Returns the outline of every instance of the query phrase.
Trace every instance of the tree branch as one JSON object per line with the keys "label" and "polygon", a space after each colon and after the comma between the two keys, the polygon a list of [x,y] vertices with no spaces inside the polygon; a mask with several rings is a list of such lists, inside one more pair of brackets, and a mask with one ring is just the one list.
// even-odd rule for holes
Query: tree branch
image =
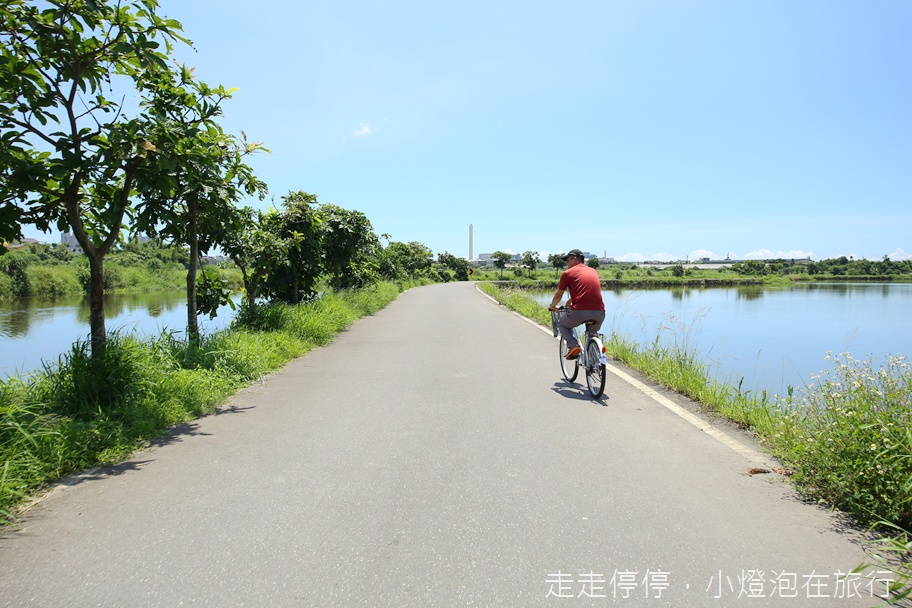
{"label": "tree branch", "polygon": [[56,146],[56,141],[27,121],[23,121],[11,116],[6,119],[11,123],[21,127],[26,131],[38,137],[51,145]]}

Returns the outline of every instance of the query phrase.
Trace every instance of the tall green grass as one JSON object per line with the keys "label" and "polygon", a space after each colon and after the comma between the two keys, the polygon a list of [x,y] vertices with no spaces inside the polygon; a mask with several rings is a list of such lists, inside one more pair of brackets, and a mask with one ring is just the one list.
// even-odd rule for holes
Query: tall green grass
{"label": "tall green grass", "polygon": [[[33,264],[25,266],[14,277],[0,269],[0,301],[7,301],[27,297],[45,299],[86,294],[89,277],[88,265],[82,258],[75,262],[67,264]],[[186,288],[187,270],[183,264],[174,263],[132,266],[125,264],[115,257],[105,263],[105,284],[107,293],[182,290]],[[242,286],[241,272],[237,269],[231,267],[217,269],[229,290],[240,290]]]}
{"label": "tall green grass", "polygon": [[[653,380],[697,401],[710,413],[727,418],[751,430],[791,473],[798,490],[808,499],[830,505],[849,513],[861,523],[878,527],[884,538],[880,545],[899,559],[879,561],[880,566],[896,570],[895,600],[912,591],[911,545],[912,529],[912,369],[905,356],[890,356],[879,366],[873,361],[859,361],[846,352],[832,359],[833,368],[816,377],[812,383],[783,397],[743,391],[740,382],[725,382],[711,375],[711,365],[689,346],[685,327],[681,338],[670,342],[655,338],[645,344],[611,330],[606,342],[608,355],[640,371]],[[503,305],[545,325],[551,325],[548,310],[523,290],[479,284],[479,288],[499,300]]]}
{"label": "tall green grass", "polygon": [[827,503],[836,504],[867,523],[884,519],[912,532],[912,369],[904,356],[888,356],[881,365],[855,359],[847,352],[837,356],[827,355],[833,366],[780,404],[779,414],[781,423],[771,442],[784,461],[796,469],[796,480],[808,496]]}
{"label": "tall green grass", "polygon": [[508,284],[502,287],[497,284],[486,282],[479,282],[476,287],[510,309],[545,326],[551,327],[551,313],[547,308],[539,304],[530,296],[528,291]]}
{"label": "tall green grass", "polygon": [[0,524],[14,520],[16,508],[44,484],[80,469],[117,461],[162,434],[170,426],[211,412],[234,392],[315,347],[330,342],[334,335],[357,319],[383,308],[400,294],[400,284],[383,283],[360,290],[326,294],[314,302],[293,306],[272,304],[262,307],[253,327],[237,327],[205,337],[197,346],[168,332],[152,340],[113,332],[100,360],[93,360],[86,343],[73,344],[72,349],[27,378],[15,377],[0,383]]}

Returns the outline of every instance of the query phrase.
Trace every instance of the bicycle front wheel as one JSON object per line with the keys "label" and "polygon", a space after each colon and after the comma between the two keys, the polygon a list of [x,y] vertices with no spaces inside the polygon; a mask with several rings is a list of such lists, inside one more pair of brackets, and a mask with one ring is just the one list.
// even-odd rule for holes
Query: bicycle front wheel
{"label": "bicycle front wheel", "polygon": [[606,366],[601,363],[601,353],[598,343],[594,340],[587,341],[586,360],[586,378],[589,391],[592,398],[597,399],[603,394],[606,378]]}
{"label": "bicycle front wheel", "polygon": [[564,337],[560,338],[559,348],[560,362],[563,375],[567,381],[572,382],[576,379],[578,372],[579,359],[566,360],[566,356],[569,348]]}

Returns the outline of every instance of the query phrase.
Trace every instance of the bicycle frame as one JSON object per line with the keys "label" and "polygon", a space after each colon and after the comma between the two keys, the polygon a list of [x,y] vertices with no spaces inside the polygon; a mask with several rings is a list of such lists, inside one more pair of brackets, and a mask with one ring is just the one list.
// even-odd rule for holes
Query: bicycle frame
{"label": "bicycle frame", "polygon": [[[594,364],[607,365],[607,359],[603,339],[603,335],[599,333],[593,334],[589,334],[582,329],[585,324],[575,327],[574,330],[575,334],[581,346],[588,345],[589,341],[593,341],[597,346],[599,356],[597,360],[590,363]],[[589,353],[587,348],[583,348],[580,354],[580,361],[586,371],[591,369],[589,358]]]}

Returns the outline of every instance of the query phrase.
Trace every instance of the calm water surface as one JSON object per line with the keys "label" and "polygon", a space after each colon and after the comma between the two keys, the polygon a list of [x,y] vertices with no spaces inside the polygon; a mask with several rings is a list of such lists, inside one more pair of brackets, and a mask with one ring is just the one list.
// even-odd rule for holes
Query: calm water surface
{"label": "calm water surface", "polygon": [[[604,291],[607,315],[603,333],[615,330],[645,345],[658,338],[665,344],[678,344],[698,353],[713,373],[723,379],[742,379],[744,389],[783,394],[788,386],[806,385],[814,375],[830,367],[825,354],[849,351],[856,359],[875,358],[912,352],[912,284],[812,284],[780,289],[753,287],[700,289],[693,288]],[[42,360],[54,361],[78,339],[87,339],[89,314],[86,300],[80,298],[47,302],[0,303],[0,378],[39,369]],[[186,306],[182,292],[109,296],[106,302],[107,328],[154,336],[168,329],[182,335],[186,324]],[[202,331],[212,331],[228,326],[234,312],[225,306],[213,321],[201,317]],[[540,296],[541,303],[548,304],[552,292]]]}
{"label": "calm water surface", "polygon": [[[850,352],[854,358],[883,360],[885,355],[909,355],[912,350],[912,284],[813,284],[799,284],[786,289],[771,289],[760,286],[704,289],[690,288],[605,291],[606,315],[603,333],[609,333],[612,328],[642,344],[649,344],[658,337],[663,344],[683,346],[698,353],[720,379],[743,379],[744,389],[784,394],[788,386],[802,386],[810,382],[813,376],[831,367],[825,355]],[[539,300],[546,304],[550,301],[550,293]]]}
{"label": "calm water surface", "polygon": [[[88,340],[89,328],[89,309],[87,297],[48,301],[29,300],[9,303],[0,302],[0,378],[6,378],[17,373],[23,374],[40,368],[42,360],[56,361],[61,353],[68,351],[75,340]],[[163,292],[105,296],[106,327],[109,332],[116,329],[147,336],[156,335],[167,330],[183,336],[186,328],[186,295],[181,292]],[[220,307],[217,318],[210,321],[207,314],[200,318],[201,331],[213,331],[227,326],[233,317],[233,312],[229,306]]]}

